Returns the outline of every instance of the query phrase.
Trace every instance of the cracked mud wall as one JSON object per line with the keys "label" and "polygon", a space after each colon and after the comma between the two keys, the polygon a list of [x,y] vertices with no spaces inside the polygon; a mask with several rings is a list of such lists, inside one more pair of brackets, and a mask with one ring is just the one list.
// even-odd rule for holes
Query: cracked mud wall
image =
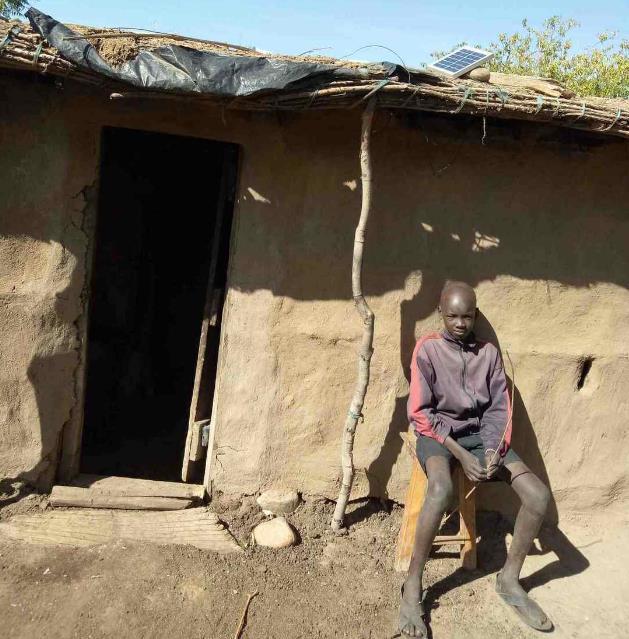
{"label": "cracked mud wall", "polygon": [[[340,432],[354,384],[360,325],[351,302],[350,270],[353,232],[360,208],[360,180],[357,154],[360,123],[357,113],[285,115],[240,113],[166,101],[115,103],[68,86],[62,91],[20,80],[3,83],[1,137],[13,150],[0,158],[3,187],[0,239],[1,262],[0,475],[52,473],[62,430],[71,435],[80,415],[81,352],[76,330],[86,322],[81,300],[85,276],[86,245],[83,188],[96,182],[100,126],[124,126],[239,143],[242,151],[217,389],[212,477],[214,488],[237,496],[282,482],[307,493],[337,495]],[[398,434],[406,427],[407,368],[415,337],[439,325],[434,309],[445,278],[465,279],[477,288],[481,310],[480,335],[497,340],[514,361],[516,382],[514,444],[526,462],[551,485],[559,512],[626,503],[629,451],[625,413],[629,388],[629,304],[627,142],[525,124],[488,121],[486,143],[481,145],[481,122],[472,118],[400,117],[379,113],[374,126],[374,207],[367,238],[363,287],[376,314],[372,379],[354,450],[358,474],[353,496],[376,495],[402,501],[410,467]],[[506,488],[492,485],[479,492],[482,505],[510,510]],[[583,381],[583,360],[593,360]]]}
{"label": "cracked mud wall", "polygon": [[74,122],[60,91],[51,91],[47,83],[16,82],[3,75],[0,79],[0,175],[2,195],[0,206],[0,404],[0,474],[5,477],[23,479],[46,488],[53,479],[59,455],[63,427],[73,418],[72,410],[76,403],[80,356],[83,307],[81,298],[85,275],[85,258],[88,242],[85,226],[91,191],[89,186],[95,182],[97,139],[93,127],[82,128],[80,122]]}

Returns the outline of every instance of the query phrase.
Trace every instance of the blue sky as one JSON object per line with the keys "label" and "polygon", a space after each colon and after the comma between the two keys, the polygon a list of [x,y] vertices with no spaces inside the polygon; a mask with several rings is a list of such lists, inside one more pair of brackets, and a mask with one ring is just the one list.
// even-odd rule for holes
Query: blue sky
{"label": "blue sky", "polygon": [[[552,3],[536,0],[484,0],[480,2],[445,0],[428,2],[421,0],[304,0],[300,1],[208,0],[171,1],[159,0],[39,0],[32,4],[60,21],[107,27],[138,27],[251,46],[267,51],[296,54],[315,48],[326,47],[321,53],[341,57],[365,45],[380,44],[395,50],[409,67],[429,61],[431,52],[446,49],[462,41],[484,44],[493,41],[499,33],[517,31],[523,18],[537,25],[552,14],[574,18],[582,24],[573,37],[576,49],[581,49],[593,43],[597,33],[611,29],[619,31],[624,37],[629,37],[629,12],[626,0],[556,0]],[[353,54],[354,59],[395,61],[395,57],[387,51],[373,48]]]}

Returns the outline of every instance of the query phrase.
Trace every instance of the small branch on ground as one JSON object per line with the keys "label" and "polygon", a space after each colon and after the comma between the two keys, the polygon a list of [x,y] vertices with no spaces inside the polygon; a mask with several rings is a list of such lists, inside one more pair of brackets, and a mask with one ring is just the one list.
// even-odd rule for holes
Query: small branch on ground
{"label": "small branch on ground", "polygon": [[246,617],[249,606],[252,599],[259,594],[257,590],[253,593],[248,595],[248,597],[241,617],[239,625],[234,636],[234,639],[239,639],[243,630],[245,626]]}

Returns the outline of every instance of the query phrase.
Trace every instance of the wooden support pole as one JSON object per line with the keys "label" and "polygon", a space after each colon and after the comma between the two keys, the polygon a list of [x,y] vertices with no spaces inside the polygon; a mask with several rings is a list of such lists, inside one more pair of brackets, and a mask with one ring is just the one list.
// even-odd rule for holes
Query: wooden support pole
{"label": "wooden support pole", "polygon": [[344,425],[341,451],[342,479],[338,498],[331,525],[332,529],[338,532],[343,528],[344,516],[354,478],[353,449],[355,432],[358,421],[362,416],[362,410],[369,382],[370,362],[373,351],[374,315],[364,297],[362,289],[362,269],[365,232],[370,212],[372,186],[370,145],[371,131],[376,102],[375,97],[370,99],[363,113],[362,122],[360,155],[362,194],[362,201],[360,217],[355,232],[352,268],[352,288],[354,303],[362,321],[363,332],[358,360],[358,375],[354,393]]}

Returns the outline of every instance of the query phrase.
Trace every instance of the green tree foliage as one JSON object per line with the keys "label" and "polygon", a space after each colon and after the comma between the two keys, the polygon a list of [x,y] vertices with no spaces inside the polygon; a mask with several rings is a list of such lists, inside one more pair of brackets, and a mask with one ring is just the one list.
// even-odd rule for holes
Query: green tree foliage
{"label": "green tree foliage", "polygon": [[16,17],[23,13],[28,6],[28,2],[25,0],[0,0],[0,15],[7,18]]}
{"label": "green tree foliage", "polygon": [[[532,26],[524,19],[521,30],[511,35],[504,33],[499,34],[497,41],[484,48],[495,53],[490,65],[491,70],[500,72],[553,78],[563,83],[580,95],[629,98],[629,40],[619,37],[617,32],[610,31],[599,34],[596,43],[579,53],[574,53],[569,33],[580,26],[575,20],[554,16],[544,21],[540,29]],[[443,55],[435,52],[434,57]]]}

